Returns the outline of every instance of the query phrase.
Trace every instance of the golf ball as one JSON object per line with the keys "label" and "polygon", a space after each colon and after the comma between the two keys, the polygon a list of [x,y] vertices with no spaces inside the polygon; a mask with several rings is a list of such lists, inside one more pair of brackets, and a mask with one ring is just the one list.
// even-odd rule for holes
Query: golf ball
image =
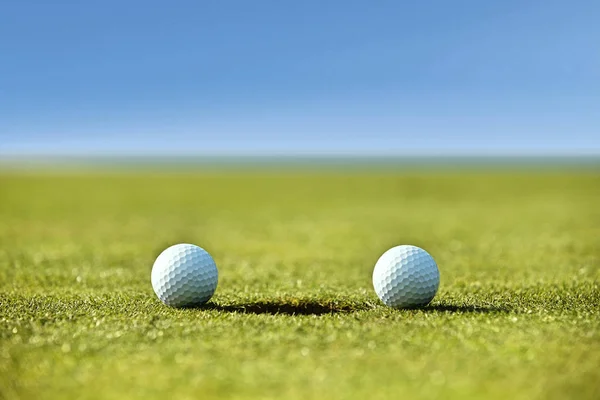
{"label": "golf ball", "polygon": [[387,250],[378,260],[374,268],[373,277],[374,290],[385,305],[396,308],[412,308],[426,305],[434,298],[439,286],[440,277],[438,268],[432,256],[424,250],[418,247],[410,245],[400,245]]}
{"label": "golf ball", "polygon": [[151,275],[152,286],[159,299],[168,306],[177,307],[186,307],[204,304],[212,297],[216,289],[218,281],[218,273],[216,265],[209,253],[202,248],[191,244],[176,244],[163,251],[154,262]]}

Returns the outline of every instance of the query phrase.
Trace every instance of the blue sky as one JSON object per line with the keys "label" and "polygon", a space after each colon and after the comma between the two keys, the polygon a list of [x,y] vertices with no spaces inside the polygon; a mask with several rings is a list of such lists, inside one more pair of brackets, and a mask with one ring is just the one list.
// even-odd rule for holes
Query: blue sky
{"label": "blue sky", "polygon": [[4,0],[0,5],[0,154],[513,154],[600,154],[600,1],[372,1],[156,1],[58,1]]}

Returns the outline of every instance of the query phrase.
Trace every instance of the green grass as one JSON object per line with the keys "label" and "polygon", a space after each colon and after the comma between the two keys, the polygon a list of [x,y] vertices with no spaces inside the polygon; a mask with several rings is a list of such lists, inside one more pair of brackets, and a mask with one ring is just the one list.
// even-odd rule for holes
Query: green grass
{"label": "green grass", "polygon": [[[339,172],[279,171],[159,173],[4,173],[0,178],[0,399],[167,399],[255,399],[388,399],[392,398],[589,399],[600,398],[600,173],[596,171],[395,171],[368,169]],[[207,308],[176,310],[164,306],[155,298],[149,279],[153,260],[165,246],[186,241],[205,247],[216,259],[220,275],[218,291]],[[442,275],[440,290],[432,305],[422,310],[395,311],[382,306],[372,290],[371,274],[375,261],[389,246],[411,243],[425,248],[436,258]]]}

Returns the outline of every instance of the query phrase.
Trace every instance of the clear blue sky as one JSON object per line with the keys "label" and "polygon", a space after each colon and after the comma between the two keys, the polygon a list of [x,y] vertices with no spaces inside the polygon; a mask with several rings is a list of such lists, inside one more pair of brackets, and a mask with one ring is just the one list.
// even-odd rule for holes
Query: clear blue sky
{"label": "clear blue sky", "polygon": [[505,153],[565,154],[600,153],[600,1],[483,1],[479,0],[379,1],[262,1],[163,1],[151,0],[57,1],[5,0],[0,3],[0,154],[62,153],[170,153],[375,153],[426,154]]}

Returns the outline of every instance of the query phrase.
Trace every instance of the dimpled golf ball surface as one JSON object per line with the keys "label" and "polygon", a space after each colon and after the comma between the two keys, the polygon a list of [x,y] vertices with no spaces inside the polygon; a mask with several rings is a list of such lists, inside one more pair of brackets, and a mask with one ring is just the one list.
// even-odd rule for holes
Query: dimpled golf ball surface
{"label": "dimpled golf ball surface", "polygon": [[390,249],[383,254],[376,263],[373,274],[373,284],[378,297],[388,306],[396,308],[413,308],[427,305],[434,297],[438,289],[440,277],[438,268],[433,258],[424,250],[418,247],[409,245],[401,245]]}
{"label": "dimpled golf ball surface", "polygon": [[166,249],[157,258],[152,269],[151,278],[153,289],[160,300],[168,306],[177,307],[186,307],[204,304],[210,299],[216,290],[218,279],[218,273],[216,265],[209,253],[200,247],[189,244],[177,244]]}

